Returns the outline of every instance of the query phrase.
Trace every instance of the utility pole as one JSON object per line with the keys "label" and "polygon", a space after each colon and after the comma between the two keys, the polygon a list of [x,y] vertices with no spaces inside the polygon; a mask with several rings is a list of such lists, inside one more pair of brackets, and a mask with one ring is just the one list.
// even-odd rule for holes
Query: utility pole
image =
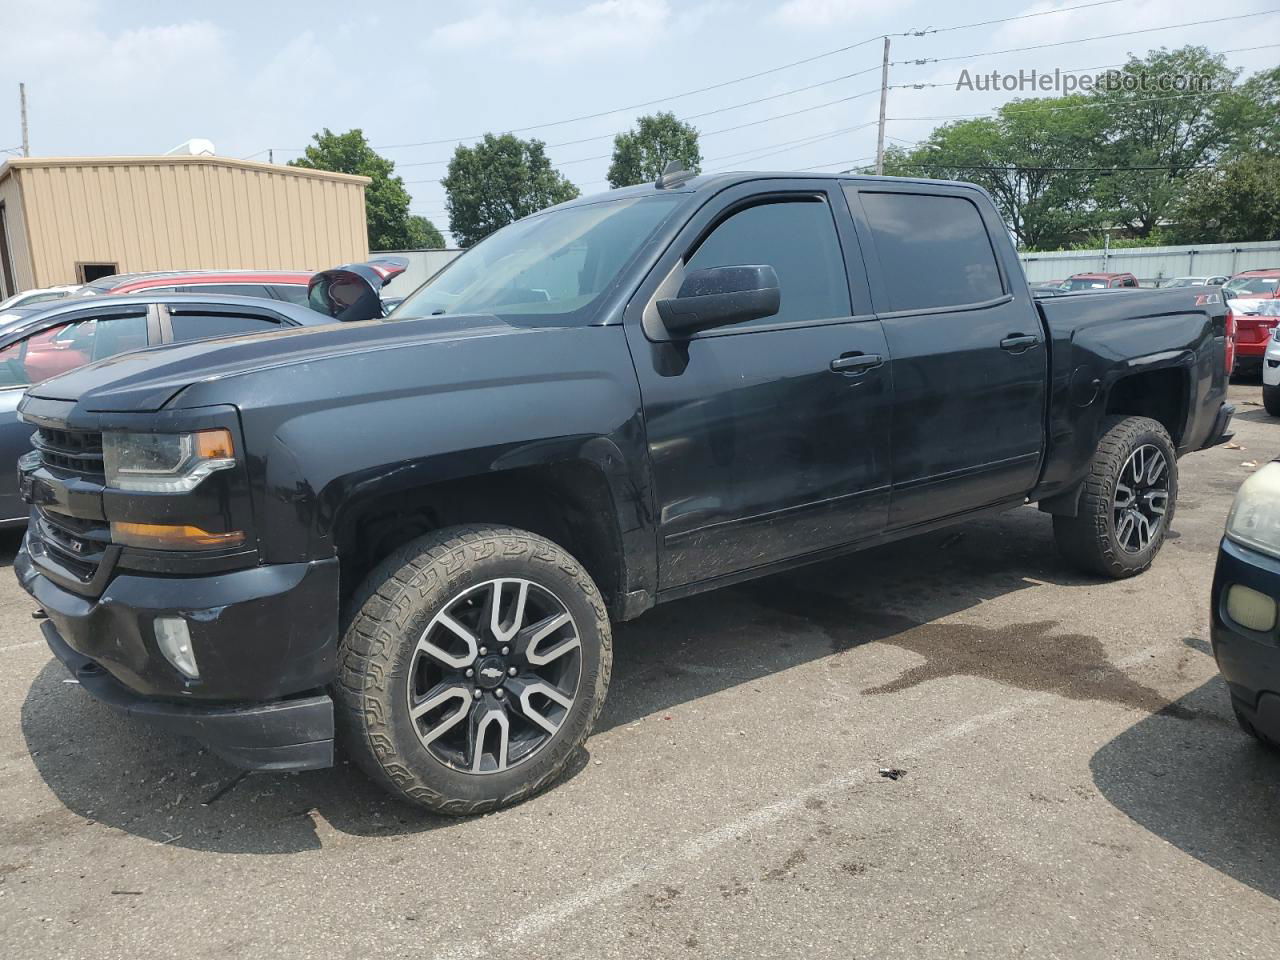
{"label": "utility pole", "polygon": [[274,153],[273,149],[268,149],[268,161],[270,164],[274,164]]}
{"label": "utility pole", "polygon": [[25,89],[25,83],[19,83],[20,99],[21,141],[22,157],[29,157],[29,152],[28,121],[27,116],[27,105]]}
{"label": "utility pole", "polygon": [[886,35],[884,39],[882,74],[882,83],[880,97],[878,132],[875,166],[875,175],[883,175],[883,168],[885,129],[889,66],[890,38]]}

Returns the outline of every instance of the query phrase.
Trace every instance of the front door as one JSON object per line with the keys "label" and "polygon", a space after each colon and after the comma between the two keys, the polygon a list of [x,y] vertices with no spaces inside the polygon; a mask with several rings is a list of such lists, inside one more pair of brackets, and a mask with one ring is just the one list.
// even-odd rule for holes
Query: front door
{"label": "front door", "polygon": [[[889,488],[889,363],[881,325],[871,316],[860,252],[842,195],[827,181],[763,181],[732,189],[709,201],[686,227],[627,309],[626,331],[640,380],[659,519],[659,588],[667,590],[837,546],[881,532],[885,522]],[[656,289],[676,272],[743,264],[769,264],[777,272],[782,306],[775,316],[703,332],[681,341],[654,335]],[[856,266],[852,290],[847,268]]]}
{"label": "front door", "polygon": [[1009,500],[1030,491],[1037,481],[1044,439],[1047,368],[1047,350],[1037,311],[1023,284],[1009,280],[1019,264],[1002,262],[990,237],[1004,228],[972,189],[865,181],[846,186],[851,209],[869,238],[868,264],[876,306],[893,361],[894,403],[890,528],[901,528]]}

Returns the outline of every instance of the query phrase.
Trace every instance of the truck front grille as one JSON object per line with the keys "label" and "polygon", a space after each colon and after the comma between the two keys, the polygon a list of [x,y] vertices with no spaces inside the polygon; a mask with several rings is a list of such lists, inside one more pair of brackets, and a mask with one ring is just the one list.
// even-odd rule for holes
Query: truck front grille
{"label": "truck front grille", "polygon": [[45,466],[62,473],[78,475],[88,480],[101,483],[104,475],[102,437],[100,432],[76,431],[40,427],[32,438],[33,445],[39,453]]}
{"label": "truck front grille", "polygon": [[84,583],[92,580],[104,558],[104,551],[110,544],[110,526],[104,521],[77,518],[39,508],[37,512],[38,535],[44,547],[56,562]]}

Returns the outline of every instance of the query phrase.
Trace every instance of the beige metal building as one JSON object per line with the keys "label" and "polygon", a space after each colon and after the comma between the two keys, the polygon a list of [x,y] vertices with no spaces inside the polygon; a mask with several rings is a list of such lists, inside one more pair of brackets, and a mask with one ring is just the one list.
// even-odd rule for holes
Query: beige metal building
{"label": "beige metal building", "polygon": [[29,288],[84,282],[115,273],[178,269],[269,269],[314,270],[369,258],[364,195],[369,178],[213,156],[148,156],[142,157],[46,158],[11,159],[0,166],[0,299]]}

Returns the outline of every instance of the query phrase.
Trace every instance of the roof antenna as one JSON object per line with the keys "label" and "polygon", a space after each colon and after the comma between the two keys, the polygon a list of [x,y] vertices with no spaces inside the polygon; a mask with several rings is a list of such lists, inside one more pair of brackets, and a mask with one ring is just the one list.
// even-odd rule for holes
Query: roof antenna
{"label": "roof antenna", "polygon": [[680,186],[696,176],[694,172],[686,169],[681,161],[673,159],[666,164],[660,176],[655,182],[655,188],[660,190]]}

